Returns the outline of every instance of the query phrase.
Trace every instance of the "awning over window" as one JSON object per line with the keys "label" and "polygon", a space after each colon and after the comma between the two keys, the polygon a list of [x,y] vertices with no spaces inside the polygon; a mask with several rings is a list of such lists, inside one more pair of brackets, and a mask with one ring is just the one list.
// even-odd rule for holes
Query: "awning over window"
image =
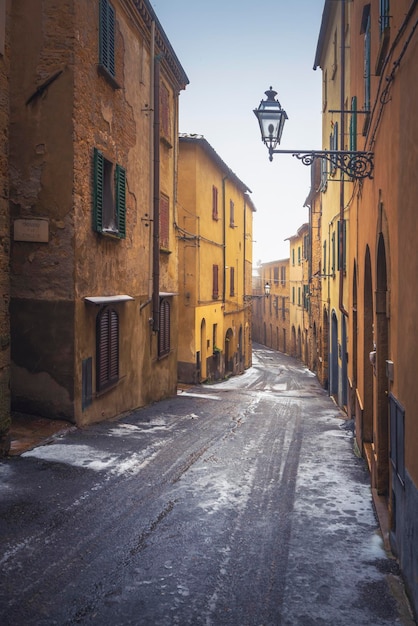
{"label": "awning over window", "polygon": [[119,303],[128,301],[132,301],[135,299],[131,296],[124,294],[119,295],[107,296],[95,296],[85,297],[84,299],[86,303],[90,303],[96,305],[110,304],[115,303]]}
{"label": "awning over window", "polygon": [[159,296],[162,297],[177,296],[180,294],[177,292],[159,292]]}

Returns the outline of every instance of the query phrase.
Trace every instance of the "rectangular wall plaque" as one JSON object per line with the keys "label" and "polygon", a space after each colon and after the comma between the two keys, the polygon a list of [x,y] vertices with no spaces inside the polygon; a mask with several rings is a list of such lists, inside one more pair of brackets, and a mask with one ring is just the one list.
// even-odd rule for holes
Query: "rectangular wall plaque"
{"label": "rectangular wall plaque", "polygon": [[14,241],[39,242],[48,243],[49,239],[49,220],[45,218],[19,218],[14,220]]}

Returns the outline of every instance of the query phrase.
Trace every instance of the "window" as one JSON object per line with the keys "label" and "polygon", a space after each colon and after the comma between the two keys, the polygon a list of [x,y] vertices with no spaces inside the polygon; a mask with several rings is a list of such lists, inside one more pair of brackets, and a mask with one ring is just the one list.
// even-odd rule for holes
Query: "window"
{"label": "window", "polygon": [[309,285],[303,285],[303,301],[304,309],[308,311],[309,309]]}
{"label": "window", "polygon": [[327,188],[328,178],[328,163],[327,159],[323,158],[321,160],[321,180],[319,188],[319,191],[324,192],[325,192]]}
{"label": "window", "polygon": [[158,356],[161,357],[168,354],[170,351],[170,302],[166,299],[162,299],[160,302],[159,321],[158,344]]}
{"label": "window", "polygon": [[338,64],[338,42],[337,29],[335,29],[333,40],[333,58],[332,71],[331,78],[334,79],[336,75]]}
{"label": "window", "polygon": [[282,319],[285,320],[286,318],[286,298],[284,297],[282,297]]}
{"label": "window", "polygon": [[293,285],[292,290],[292,303],[295,304],[295,288]]}
{"label": "window", "polygon": [[213,293],[212,295],[213,299],[218,299],[219,295],[219,284],[218,279],[219,269],[218,265],[213,265]]}
{"label": "window", "polygon": [[295,250],[296,249],[292,248],[292,264],[294,267],[295,263]]}
{"label": "window", "polygon": [[232,267],[230,269],[230,296],[234,296],[235,294],[235,284],[234,286],[235,278],[235,269],[236,268]]}
{"label": "window", "polygon": [[99,312],[96,321],[96,385],[97,391],[101,391],[116,383],[119,378],[119,320],[118,315],[114,309],[107,307]]}
{"label": "window", "polygon": [[381,37],[385,31],[389,28],[389,23],[390,17],[389,13],[390,9],[389,7],[390,3],[389,0],[380,0],[379,15],[380,29]]}
{"label": "window", "polygon": [[310,259],[309,258],[309,235],[305,235],[304,237],[303,254],[303,258],[306,260]]}
{"label": "window", "polygon": [[380,75],[388,52],[390,36],[390,19],[389,10],[390,12],[389,4],[390,6],[389,0],[380,0],[379,11],[380,44],[376,64],[376,75]]}
{"label": "window", "polygon": [[281,269],[281,282],[282,286],[285,286],[286,284],[286,268],[287,267],[283,266],[279,269]]}
{"label": "window", "polygon": [[389,396],[390,422],[390,459],[395,473],[403,486],[405,483],[405,431],[404,433],[405,411],[395,397],[391,393]]}
{"label": "window", "polygon": [[300,307],[301,303],[301,288],[299,285],[298,290],[298,304]]}
{"label": "window", "polygon": [[163,83],[160,87],[160,132],[163,137],[168,141],[170,141],[170,134],[169,111],[170,113],[169,104],[169,91]]}
{"label": "window", "polygon": [[231,199],[230,202],[230,227],[234,228],[235,223],[234,220],[234,203]]}
{"label": "window", "polygon": [[332,254],[331,263],[331,271],[333,275],[335,273],[336,265],[336,256],[335,237],[335,231],[333,231],[331,241],[331,256]]}
{"label": "window", "polygon": [[160,200],[160,249],[169,250],[169,198],[165,195],[161,193]]}
{"label": "window", "polygon": [[109,2],[108,0],[100,0],[99,42],[99,65],[103,68],[113,77],[115,77],[115,10]]}
{"label": "window", "polygon": [[279,285],[279,267],[274,267],[273,269],[274,283],[275,285]]}
{"label": "window", "polygon": [[364,102],[364,111],[370,111],[370,98],[371,76],[371,36],[370,13],[370,4],[369,7],[369,14],[367,15],[365,28],[364,35]]}
{"label": "window", "polygon": [[93,227],[96,232],[116,236],[120,238],[125,238],[126,234],[126,176],[125,169],[119,165],[107,160],[99,150],[94,148],[94,196],[93,219]]}
{"label": "window", "polygon": [[[346,270],[346,220],[344,220],[341,228],[341,221],[338,221],[338,269]],[[342,250],[341,247],[341,238],[342,240]],[[342,227],[342,232],[340,231]]]}
{"label": "window", "polygon": [[216,346],[217,348],[217,323],[213,324],[212,341],[212,347],[214,350]]}
{"label": "window", "polygon": [[212,186],[212,217],[214,220],[218,220],[218,190],[216,186]]}
{"label": "window", "polygon": [[357,151],[357,97],[353,96],[351,100],[351,111],[349,135],[350,139],[350,151]]}
{"label": "window", "polygon": [[301,265],[301,248],[302,247],[298,246],[298,265]]}
{"label": "window", "polygon": [[[330,135],[330,150],[333,151],[337,151],[338,149],[338,122],[336,122],[331,124],[332,131]],[[337,164],[336,157],[331,156],[331,175],[335,174],[336,170],[336,166]]]}

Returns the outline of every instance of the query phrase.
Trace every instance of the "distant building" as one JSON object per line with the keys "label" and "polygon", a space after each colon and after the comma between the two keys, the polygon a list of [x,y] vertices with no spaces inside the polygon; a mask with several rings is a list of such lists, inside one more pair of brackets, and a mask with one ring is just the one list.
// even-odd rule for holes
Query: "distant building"
{"label": "distant building", "polygon": [[179,240],[179,302],[178,377],[180,382],[193,383],[209,380],[218,380],[226,376],[243,372],[251,363],[251,305],[250,300],[252,268],[252,221],[255,208],[248,194],[250,190],[227,166],[204,137],[196,135],[180,135],[177,236]]}
{"label": "distant building", "polygon": [[309,225],[306,223],[300,227],[295,235],[289,237],[290,247],[289,281],[290,299],[289,301],[290,345],[289,353],[293,356],[302,360],[306,363],[308,362],[308,343],[309,315],[309,278],[308,273],[309,267],[308,263],[309,241]]}
{"label": "distant building", "polygon": [[[289,313],[289,258],[261,264],[259,271],[258,285],[254,285],[253,294],[253,336],[255,340],[262,344],[285,353],[290,350],[289,341],[290,320]],[[267,298],[264,290],[267,283],[269,287],[269,293]]]}

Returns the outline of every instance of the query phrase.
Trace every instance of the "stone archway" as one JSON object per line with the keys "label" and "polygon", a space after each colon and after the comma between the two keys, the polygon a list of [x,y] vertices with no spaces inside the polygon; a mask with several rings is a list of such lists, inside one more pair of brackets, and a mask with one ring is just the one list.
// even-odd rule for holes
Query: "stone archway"
{"label": "stone archway", "polygon": [[374,404],[373,381],[373,368],[370,362],[370,354],[374,349],[373,322],[373,292],[370,250],[368,246],[366,248],[364,275],[364,287],[363,336],[363,384],[364,388],[363,397],[363,425],[362,429],[363,435],[363,443],[373,443],[373,408]]}

